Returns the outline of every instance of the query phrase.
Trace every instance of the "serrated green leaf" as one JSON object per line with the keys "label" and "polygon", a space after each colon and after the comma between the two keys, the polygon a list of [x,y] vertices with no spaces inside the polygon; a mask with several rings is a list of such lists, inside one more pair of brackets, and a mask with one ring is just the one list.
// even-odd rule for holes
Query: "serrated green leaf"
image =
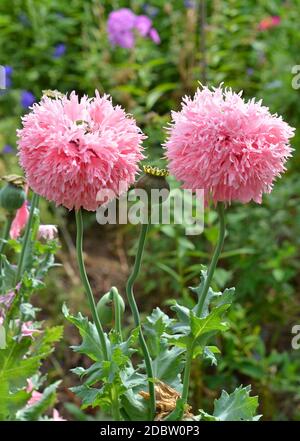
{"label": "serrated green leaf", "polygon": [[70,322],[77,327],[82,338],[82,343],[78,346],[72,346],[73,352],[78,352],[86,355],[90,357],[94,361],[99,361],[103,359],[103,355],[100,341],[98,333],[95,325],[88,321],[88,320],[85,316],[84,318],[80,312],[76,317],[71,315],[66,305],[63,305],[63,313],[66,319]]}
{"label": "serrated green leaf", "polygon": [[183,353],[183,349],[176,347],[168,348],[166,344],[165,349],[161,351],[157,357],[153,361],[153,371],[154,377],[168,384],[179,392],[181,391],[181,384],[180,380],[179,375],[182,371],[184,367]]}
{"label": "serrated green leaf", "polygon": [[205,334],[209,332],[218,331],[224,331],[228,329],[228,325],[223,321],[223,316],[224,312],[228,309],[229,305],[227,304],[215,308],[211,311],[209,315],[204,318],[197,317],[191,310],[190,321],[191,319],[191,332],[195,340]]}
{"label": "serrated green leaf", "polygon": [[199,411],[204,419],[214,421],[256,421],[261,417],[255,414],[258,406],[258,397],[256,396],[250,397],[251,386],[244,387],[240,386],[230,395],[226,392],[222,391],[221,397],[214,402],[214,410],[213,415],[209,415],[203,411]]}
{"label": "serrated green leaf", "polygon": [[16,267],[10,264],[5,255],[0,255],[0,293],[4,293],[11,290],[15,288],[16,284],[15,279],[16,281],[16,271],[17,271]]}
{"label": "serrated green leaf", "polygon": [[61,338],[62,332],[62,326],[52,328],[48,328],[34,341],[28,338],[24,338],[19,341],[14,340],[10,337],[7,348],[0,351],[0,419],[6,419],[7,415],[15,414],[25,403],[25,398],[30,396],[24,390],[27,384],[27,379],[31,377],[37,372],[40,367],[42,360],[46,358],[53,350],[53,343]]}

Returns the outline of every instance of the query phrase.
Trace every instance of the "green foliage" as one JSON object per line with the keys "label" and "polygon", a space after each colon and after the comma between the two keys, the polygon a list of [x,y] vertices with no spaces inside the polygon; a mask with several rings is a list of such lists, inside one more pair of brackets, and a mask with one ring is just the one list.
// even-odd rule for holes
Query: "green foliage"
{"label": "green foliage", "polygon": [[[20,105],[21,90],[31,90],[39,100],[43,89],[60,89],[63,93],[75,89],[80,93],[93,94],[95,88],[108,93],[134,115],[149,139],[145,141],[148,157],[162,158],[161,144],[165,139],[164,129],[170,118],[170,109],[178,109],[180,97],[193,92],[199,80],[203,81],[202,61],[206,61],[207,84],[216,86],[221,82],[238,90],[243,89],[246,97],[262,97],[271,110],[283,114],[284,119],[299,128],[299,91],[292,88],[292,67],[297,64],[299,33],[299,0],[293,2],[236,0],[207,2],[206,51],[204,58],[199,48],[199,21],[194,8],[185,8],[184,2],[151,1],[151,8],[156,8],[153,20],[163,42],[157,46],[149,40],[139,38],[133,51],[111,47],[107,37],[106,22],[109,11],[118,7],[132,7],[137,14],[147,13],[143,0],[89,2],[52,0],[23,2],[3,0],[0,5],[0,26],[1,64],[13,66],[12,87],[0,95],[0,151],[5,144],[16,145],[15,131],[25,110]],[[214,210],[205,213],[205,231],[200,237],[184,236],[181,226],[152,226],[140,281],[141,291],[147,298],[147,307],[157,306],[158,293],[162,309],[177,299],[172,309],[176,316],[157,318],[157,311],[150,322],[146,319],[144,326],[154,360],[155,374],[180,392],[181,382],[179,376],[184,358],[183,353],[189,341],[188,328],[193,320],[194,335],[200,330],[199,345],[195,346],[194,357],[195,369],[200,380],[193,376],[191,398],[194,408],[211,405],[211,397],[207,390],[235,389],[238,384],[251,382],[256,393],[260,395],[263,415],[267,419],[299,419],[299,381],[300,365],[298,352],[290,349],[290,331],[292,324],[297,323],[300,309],[298,300],[300,232],[299,136],[296,131],[294,156],[289,165],[289,176],[277,183],[274,192],[265,198],[262,206],[233,204],[228,210],[228,238],[203,313],[207,317],[195,318],[190,312],[196,302],[189,289],[199,275],[199,262],[208,263],[218,232]],[[26,256],[26,269],[19,294],[10,311],[11,320],[18,318],[20,310],[24,320],[36,320],[38,311],[30,305],[30,296],[44,288],[44,276],[53,265],[57,244],[34,242]],[[120,398],[130,417],[142,419],[145,412],[143,399],[137,393],[147,387],[142,363],[138,377],[130,364],[120,374],[128,389]],[[15,289],[16,261],[21,248],[21,241],[8,240],[6,257],[0,256],[0,290],[3,295]],[[236,286],[237,300],[233,306],[208,320],[210,302],[219,300],[212,294],[228,285]],[[84,324],[83,315],[73,320],[82,320],[83,347],[94,362],[101,356],[99,347],[93,347],[86,332],[97,338],[92,324]],[[0,154],[0,173],[18,170],[18,160],[14,154]],[[257,28],[260,20],[271,15],[280,15],[281,25],[262,32]],[[12,408],[17,408],[26,398],[26,391],[10,396]],[[55,44],[66,44],[66,53],[59,60],[53,57]],[[6,340],[10,338],[2,325],[0,329],[0,348],[6,349]],[[53,208],[44,203],[42,216],[53,217]],[[225,328],[224,322],[231,325],[221,337],[217,331]],[[202,334],[202,327],[209,330],[209,325],[218,328]],[[39,297],[39,306],[47,301]],[[128,234],[136,236],[133,228]],[[55,286],[55,294],[61,290]]]}
{"label": "green foliage", "polygon": [[251,387],[249,386],[244,388],[241,386],[229,395],[226,391],[222,391],[221,397],[215,401],[214,406],[214,410],[213,415],[209,415],[203,411],[200,411],[201,419],[211,421],[256,421],[261,417],[255,414],[258,406],[258,397],[250,396]]}
{"label": "green foliage", "polygon": [[8,418],[13,418],[17,411],[24,406],[30,396],[25,390],[27,384],[27,380],[33,376],[39,369],[41,365],[41,361],[47,357],[53,350],[53,343],[57,342],[62,337],[62,327],[56,327],[52,328],[48,328],[44,331],[43,335],[32,342],[30,337],[25,337],[18,341],[8,334],[7,339],[7,348],[0,350],[0,419],[4,420]]}
{"label": "green foliage", "polygon": [[21,421],[36,421],[40,419],[44,415],[46,411],[54,405],[56,400],[56,391],[61,381],[57,381],[44,389],[42,395],[38,401],[34,404],[26,407],[21,410],[17,413],[17,419]]}
{"label": "green foliage", "polygon": [[106,338],[108,350],[108,359],[105,359],[100,349],[100,340],[95,325],[89,322],[87,318],[83,317],[80,313],[75,317],[70,314],[66,306],[64,304],[63,312],[67,320],[76,326],[82,336],[83,340],[79,346],[73,347],[73,351],[88,355],[94,363],[87,369],[81,367],[73,369],[74,373],[80,376],[83,381],[82,385],[71,388],[81,399],[83,408],[100,406],[103,410],[108,411],[115,406],[119,406],[119,398],[134,386],[145,384],[145,378],[141,376],[132,377],[132,373],[130,359],[131,354],[135,351],[134,346],[137,340],[138,333],[136,329],[126,341],[120,341],[120,337],[113,329]]}

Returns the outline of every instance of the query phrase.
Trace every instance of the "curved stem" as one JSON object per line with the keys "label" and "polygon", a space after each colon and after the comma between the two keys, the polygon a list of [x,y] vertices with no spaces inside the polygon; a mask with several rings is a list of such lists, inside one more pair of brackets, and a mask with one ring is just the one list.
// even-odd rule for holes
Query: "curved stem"
{"label": "curved stem", "polygon": [[2,241],[0,245],[0,254],[3,254],[5,247],[6,243],[4,242],[8,240],[11,226],[13,220],[13,216],[10,212],[7,216],[4,227],[2,237]]}
{"label": "curved stem", "polygon": [[145,359],[145,363],[148,379],[148,386],[149,388],[150,402],[151,420],[153,420],[155,415],[156,408],[155,401],[155,390],[153,380],[153,373],[152,362],[148,348],[143,335],[138,308],[135,300],[133,290],[133,286],[135,281],[138,276],[141,266],[142,257],[147,233],[148,229],[148,224],[141,224],[141,230],[139,239],[137,252],[133,269],[131,274],[127,282],[126,289],[128,300],[134,319],[135,324],[139,329],[139,339],[142,351]]}
{"label": "curved stem", "polygon": [[196,307],[196,315],[201,316],[206,297],[208,292],[217,263],[223,247],[225,236],[225,222],[224,205],[222,202],[218,202],[217,207],[219,218],[219,229],[220,227],[219,234],[217,244],[210,264],[205,282]]}
{"label": "curved stem", "polygon": [[77,258],[81,280],[84,287],[85,291],[89,304],[92,315],[93,320],[95,324],[99,337],[103,354],[105,359],[108,359],[108,354],[105,336],[103,329],[96,310],[96,306],[94,298],[90,284],[87,275],[85,268],[83,257],[83,225],[82,214],[81,209],[75,211],[77,231],[76,244]]}
{"label": "curved stem", "polygon": [[37,209],[39,201],[39,196],[35,193],[33,193],[33,198],[32,196],[30,211],[29,218],[27,222],[23,239],[21,253],[19,259],[16,278],[16,283],[18,283],[23,275],[25,257],[27,252],[27,249],[30,243],[31,238],[30,235],[34,218],[34,212],[36,207]]}

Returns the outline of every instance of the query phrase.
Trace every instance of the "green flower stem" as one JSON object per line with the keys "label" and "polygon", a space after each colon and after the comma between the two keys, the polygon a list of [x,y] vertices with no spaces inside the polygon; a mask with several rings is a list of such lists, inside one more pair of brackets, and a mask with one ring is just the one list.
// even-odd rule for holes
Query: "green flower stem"
{"label": "green flower stem", "polygon": [[16,283],[18,283],[22,277],[24,269],[25,257],[27,253],[27,250],[30,244],[31,240],[31,231],[33,223],[34,217],[34,212],[36,207],[37,209],[39,202],[39,196],[35,193],[33,193],[31,204],[30,212],[28,221],[27,222],[23,239],[22,243],[22,247],[19,259],[16,278]]}
{"label": "green flower stem", "polygon": [[111,392],[112,411],[112,414],[114,421],[119,421],[121,420],[120,405],[119,400],[118,393],[116,389],[116,386],[113,386]]}
{"label": "green flower stem", "polygon": [[150,400],[150,404],[151,420],[153,420],[155,415],[156,408],[155,401],[155,390],[153,380],[153,373],[152,362],[148,348],[143,335],[138,308],[134,297],[133,288],[134,283],[138,276],[141,266],[142,257],[147,233],[148,229],[148,224],[141,224],[141,230],[139,239],[137,252],[133,269],[131,274],[127,282],[126,291],[128,299],[129,304],[133,315],[135,324],[139,329],[139,339],[141,347],[145,360],[146,369],[148,377],[148,381]]}
{"label": "green flower stem", "polygon": [[182,399],[186,404],[188,401],[189,385],[190,381],[190,377],[192,361],[193,359],[194,345],[192,342],[187,348],[187,353],[185,365],[184,375],[183,382]]}
{"label": "green flower stem", "polygon": [[13,219],[13,215],[10,213],[8,213],[5,223],[2,235],[2,241],[0,245],[0,254],[3,254],[5,247],[5,241],[7,241],[9,237],[10,230]]}
{"label": "green flower stem", "polygon": [[85,268],[83,257],[83,226],[82,213],[81,209],[75,211],[77,231],[76,246],[78,266],[79,266],[80,277],[85,290],[86,295],[88,300],[93,320],[97,329],[100,341],[103,354],[105,359],[108,360],[108,353],[105,336],[100,320],[97,313],[95,301]]}
{"label": "green flower stem", "polygon": [[[225,224],[224,205],[220,201],[217,205],[217,209],[219,217],[219,223],[220,227],[218,240],[217,245],[215,249],[205,282],[196,307],[196,315],[201,316],[206,297],[208,292],[213,275],[221,252],[223,247],[225,235]],[[182,398],[185,403],[187,403],[188,399],[189,388],[191,368],[193,357],[195,342],[191,342],[187,348],[186,361],[184,373]]]}
{"label": "green flower stem", "polygon": [[219,229],[220,227],[217,245],[214,252],[211,263],[208,270],[207,277],[204,284],[198,303],[196,307],[196,315],[201,316],[206,297],[210,286],[217,263],[223,247],[225,236],[225,222],[224,205],[222,202],[218,202],[217,207],[219,218]]}
{"label": "green flower stem", "polygon": [[122,331],[121,316],[121,312],[120,305],[118,297],[118,293],[114,287],[113,287],[111,291],[112,291],[113,300],[114,304],[115,318],[115,328],[120,337],[120,338],[122,342]]}

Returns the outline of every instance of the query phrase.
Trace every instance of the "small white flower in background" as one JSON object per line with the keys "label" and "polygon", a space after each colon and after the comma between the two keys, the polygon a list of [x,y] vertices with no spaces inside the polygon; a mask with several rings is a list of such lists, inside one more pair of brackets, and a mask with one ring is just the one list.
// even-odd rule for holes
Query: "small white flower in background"
{"label": "small white flower in background", "polygon": [[50,240],[54,240],[58,235],[58,231],[57,226],[53,225],[41,225],[39,226],[38,235],[38,239]]}

